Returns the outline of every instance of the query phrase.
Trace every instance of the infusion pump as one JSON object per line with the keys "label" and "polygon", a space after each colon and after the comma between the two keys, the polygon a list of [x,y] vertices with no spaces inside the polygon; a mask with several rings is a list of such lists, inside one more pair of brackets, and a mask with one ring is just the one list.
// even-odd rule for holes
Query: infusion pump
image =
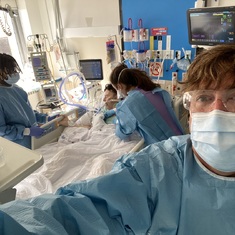
{"label": "infusion pump", "polygon": [[53,84],[46,84],[41,85],[42,90],[42,94],[44,102],[48,104],[48,103],[55,102],[59,100],[58,91],[56,86],[53,82]]}
{"label": "infusion pump", "polygon": [[34,73],[36,81],[37,82],[41,82],[39,83],[46,81],[50,81],[51,79],[51,75],[50,70],[48,66],[47,57],[46,52],[34,52],[29,55],[31,55],[31,59]]}
{"label": "infusion pump", "polygon": [[51,80],[51,73],[48,65],[46,52],[34,52],[30,54],[34,73],[36,82],[39,82],[41,85],[42,97],[43,101],[47,104],[58,101],[59,99],[58,90],[54,81]]}

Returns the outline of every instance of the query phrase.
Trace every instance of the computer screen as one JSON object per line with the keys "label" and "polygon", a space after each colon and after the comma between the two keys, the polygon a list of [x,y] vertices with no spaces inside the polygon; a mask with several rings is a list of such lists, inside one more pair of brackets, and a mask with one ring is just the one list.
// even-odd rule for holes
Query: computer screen
{"label": "computer screen", "polygon": [[86,80],[103,80],[103,75],[102,60],[100,59],[88,59],[84,60],[79,60],[80,66],[80,70],[83,74]]}
{"label": "computer screen", "polygon": [[199,8],[193,8],[188,10],[187,13],[188,33],[189,43],[192,45],[207,45],[212,46],[218,44],[226,44],[235,43],[235,6],[228,6],[226,7],[215,7],[207,8],[209,7]]}

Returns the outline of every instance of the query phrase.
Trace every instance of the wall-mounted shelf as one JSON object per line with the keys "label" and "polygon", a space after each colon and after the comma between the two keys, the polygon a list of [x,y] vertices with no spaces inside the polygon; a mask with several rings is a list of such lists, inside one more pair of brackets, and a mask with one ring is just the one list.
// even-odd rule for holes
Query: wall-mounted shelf
{"label": "wall-mounted shelf", "polygon": [[120,26],[116,25],[118,26],[112,26],[94,27],[89,27],[71,28],[64,28],[64,34],[65,38],[69,38],[84,37],[107,37],[110,35],[118,35],[120,32]]}

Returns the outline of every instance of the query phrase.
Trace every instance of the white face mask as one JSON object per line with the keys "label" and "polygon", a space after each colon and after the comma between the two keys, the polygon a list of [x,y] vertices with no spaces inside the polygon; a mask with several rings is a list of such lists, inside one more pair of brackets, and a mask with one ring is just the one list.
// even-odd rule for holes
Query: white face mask
{"label": "white face mask", "polygon": [[207,163],[214,168],[220,171],[225,172],[235,172],[235,113],[221,111],[219,110],[215,110],[208,113],[192,113],[191,132],[192,145],[201,158]]}
{"label": "white face mask", "polygon": [[9,75],[7,76],[8,78],[9,79],[4,81],[10,85],[17,83],[19,81],[20,77],[19,73],[15,73],[10,76]]}
{"label": "white face mask", "polygon": [[117,98],[119,99],[123,99],[127,96],[120,91],[121,90],[117,90]]}

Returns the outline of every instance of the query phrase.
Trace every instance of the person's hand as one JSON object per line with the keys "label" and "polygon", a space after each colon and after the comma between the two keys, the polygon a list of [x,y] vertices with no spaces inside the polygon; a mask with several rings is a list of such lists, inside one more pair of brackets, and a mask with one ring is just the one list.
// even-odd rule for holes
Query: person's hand
{"label": "person's hand", "polygon": [[60,116],[61,115],[56,114],[58,115],[48,116],[47,120],[48,122]]}
{"label": "person's hand", "polygon": [[110,110],[109,110],[104,113],[104,119],[106,119],[114,115],[116,114],[114,113],[116,113],[114,109]]}
{"label": "person's hand", "polygon": [[37,126],[34,126],[28,129],[30,130],[29,136],[33,136],[39,138],[43,134],[45,130],[44,129]]}
{"label": "person's hand", "polygon": [[60,115],[64,118],[62,120],[58,122],[59,126],[67,126],[65,127],[69,126],[69,121],[68,116],[62,115]]}
{"label": "person's hand", "polygon": [[47,114],[41,113],[37,112],[39,111],[34,110],[35,118],[36,116],[37,123],[44,124],[42,123],[46,123],[47,119]]}

